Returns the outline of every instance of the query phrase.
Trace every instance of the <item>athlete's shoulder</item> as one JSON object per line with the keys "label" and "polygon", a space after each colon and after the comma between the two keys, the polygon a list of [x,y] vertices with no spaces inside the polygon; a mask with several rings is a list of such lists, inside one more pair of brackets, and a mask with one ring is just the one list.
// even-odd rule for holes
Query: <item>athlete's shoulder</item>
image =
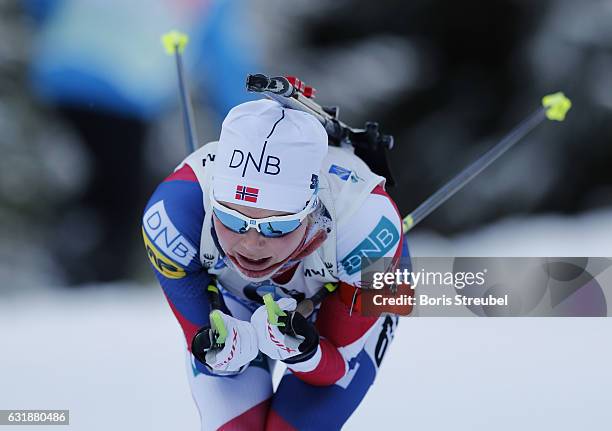
{"label": "athlete's shoulder", "polygon": [[151,197],[145,209],[142,221],[143,236],[149,256],[157,270],[163,275],[169,278],[182,276],[188,268],[193,268],[199,266],[198,255],[202,225],[204,217],[203,194],[202,190],[191,167],[185,164],[164,180],[157,188]]}
{"label": "athlete's shoulder", "polygon": [[402,223],[400,214],[395,203],[382,186],[377,185],[350,218],[338,226],[337,237],[337,254],[340,279],[351,284],[357,284],[363,259],[386,257],[397,258],[401,253],[403,237],[401,233]]}

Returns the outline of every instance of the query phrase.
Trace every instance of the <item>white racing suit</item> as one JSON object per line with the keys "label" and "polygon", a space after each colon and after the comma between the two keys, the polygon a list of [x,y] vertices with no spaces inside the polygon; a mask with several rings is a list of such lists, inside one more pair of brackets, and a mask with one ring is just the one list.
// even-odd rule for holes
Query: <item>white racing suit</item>
{"label": "white racing suit", "polygon": [[[398,259],[409,254],[401,231],[401,218],[394,203],[384,189],[384,179],[372,173],[363,162],[346,149],[330,148],[320,173],[320,198],[332,222],[326,241],[310,255],[302,259],[290,275],[254,283],[247,281],[227,265],[224,256],[215,243],[208,200],[210,167],[214,162],[216,141],[194,152],[158,187],[147,205],[143,219],[143,236],[149,258],[171,308],[184,332],[187,346],[186,359],[191,390],[201,416],[202,430],[339,430],[360,403],[372,383],[397,326],[397,316],[384,314],[379,317],[364,317],[360,312],[360,266],[362,257],[385,257]],[[206,293],[212,275],[216,278],[226,306],[234,317],[245,320],[261,305],[263,294],[272,293],[274,298],[293,297],[299,301],[316,293],[325,282],[337,282],[338,290],[326,298],[311,318],[320,334],[320,353],[286,371],[275,393],[272,388],[271,361],[260,354],[242,373],[230,376],[215,375],[190,353],[191,340],[199,328],[209,324],[210,308]]]}

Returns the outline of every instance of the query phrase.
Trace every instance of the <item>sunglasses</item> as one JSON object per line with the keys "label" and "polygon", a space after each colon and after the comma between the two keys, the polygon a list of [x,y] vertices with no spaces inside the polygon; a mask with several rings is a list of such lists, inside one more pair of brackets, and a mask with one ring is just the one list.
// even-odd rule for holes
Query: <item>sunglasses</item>
{"label": "sunglasses", "polygon": [[234,232],[241,234],[246,233],[249,229],[254,228],[263,236],[267,238],[277,238],[288,234],[294,231],[300,226],[302,222],[316,207],[318,203],[317,193],[315,192],[304,209],[297,213],[283,216],[274,216],[256,219],[250,218],[239,212],[226,207],[218,203],[211,192],[210,196],[214,214],[217,218],[225,227]]}

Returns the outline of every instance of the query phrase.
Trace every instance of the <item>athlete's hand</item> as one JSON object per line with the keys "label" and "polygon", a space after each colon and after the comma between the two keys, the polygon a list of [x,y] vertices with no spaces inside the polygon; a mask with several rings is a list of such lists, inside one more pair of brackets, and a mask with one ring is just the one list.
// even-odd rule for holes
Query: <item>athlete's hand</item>
{"label": "athlete's hand", "polygon": [[194,338],[192,345],[192,353],[214,371],[223,372],[238,372],[246,365],[250,363],[259,353],[256,334],[254,329],[250,322],[237,319],[218,310],[214,310],[211,314],[211,339],[213,346],[202,355],[204,349],[196,341],[200,335],[206,337],[210,336],[208,332],[201,334],[205,329],[201,330]]}
{"label": "athlete's hand", "polygon": [[251,322],[256,332],[260,351],[273,359],[282,361],[289,364],[305,361],[314,355],[319,343],[319,336],[316,328],[299,313],[295,311],[297,303],[293,298],[283,298],[274,302],[271,296],[265,295],[264,300],[266,304],[258,308],[251,317]]}

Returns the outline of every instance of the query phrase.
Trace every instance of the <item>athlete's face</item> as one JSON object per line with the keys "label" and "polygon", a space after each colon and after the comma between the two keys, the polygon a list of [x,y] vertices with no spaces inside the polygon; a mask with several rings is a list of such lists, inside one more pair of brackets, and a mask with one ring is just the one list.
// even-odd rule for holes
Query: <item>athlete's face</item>
{"label": "athlete's face", "polygon": [[[242,234],[236,233],[224,226],[217,218],[213,216],[214,225],[220,245],[228,257],[238,266],[246,272],[264,274],[286,260],[296,249],[302,241],[306,232],[308,218],[293,232],[278,238],[266,238],[253,228]],[[275,216],[286,215],[289,213],[255,208],[224,202],[219,202],[223,205],[254,219]]]}

